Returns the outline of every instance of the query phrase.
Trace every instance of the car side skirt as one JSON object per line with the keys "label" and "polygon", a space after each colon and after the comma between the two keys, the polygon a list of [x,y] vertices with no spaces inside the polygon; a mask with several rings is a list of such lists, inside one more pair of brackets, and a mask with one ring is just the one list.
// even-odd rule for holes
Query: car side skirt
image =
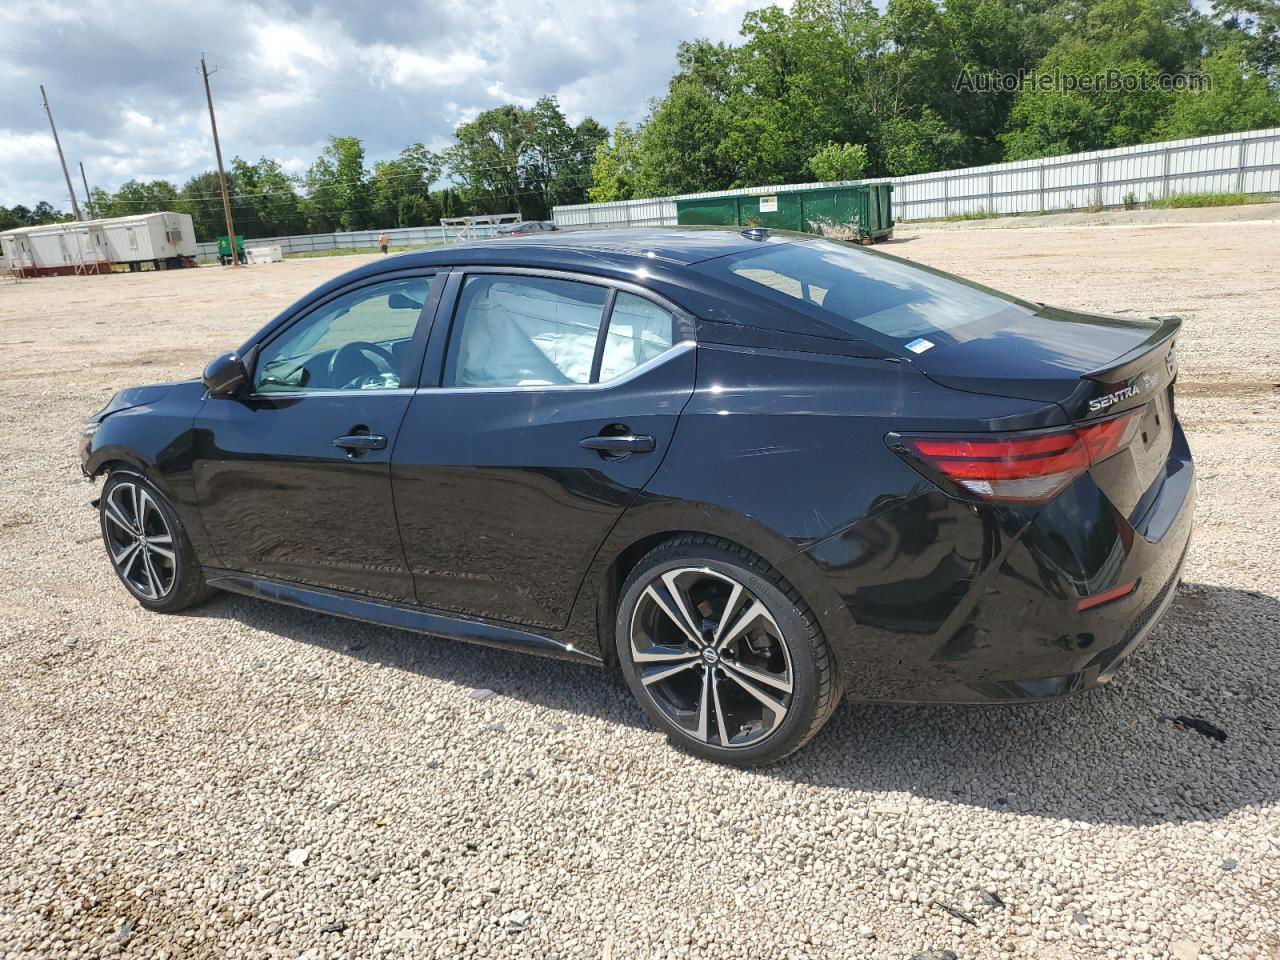
{"label": "car side skirt", "polygon": [[208,585],[224,590],[331,615],[477,644],[510,649],[599,666],[604,663],[601,659],[568,643],[528,630],[414,606],[215,568],[205,568],[205,578]]}

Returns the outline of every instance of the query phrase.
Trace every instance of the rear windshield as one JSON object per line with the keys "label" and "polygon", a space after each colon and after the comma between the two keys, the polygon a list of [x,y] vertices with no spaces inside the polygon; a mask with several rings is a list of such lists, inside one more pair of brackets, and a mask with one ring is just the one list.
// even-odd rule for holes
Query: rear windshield
{"label": "rear windshield", "polygon": [[1002,324],[1033,311],[1028,305],[973,285],[854,247],[823,240],[764,246],[758,251],[707,261],[698,266],[705,272],[772,297],[790,298],[820,307],[822,311],[849,322],[855,334],[860,326],[919,353],[921,340],[936,337],[953,342],[966,340],[998,319]]}

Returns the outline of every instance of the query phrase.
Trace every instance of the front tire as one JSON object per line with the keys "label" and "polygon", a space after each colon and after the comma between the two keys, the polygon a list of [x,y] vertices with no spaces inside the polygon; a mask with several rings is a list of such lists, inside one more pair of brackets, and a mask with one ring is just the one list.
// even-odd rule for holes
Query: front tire
{"label": "front tire", "polygon": [[727,540],[693,533],[662,543],[639,561],[622,588],[615,626],[618,660],[629,687],[653,722],[679,747],[703,758],[745,768],[776,762],[806,744],[828,720],[842,694],[833,657],[814,615],[794,588],[761,558]]}
{"label": "front tire", "polygon": [[99,503],[100,523],[107,554],[118,577],[141,606],[157,612],[176,612],[202,602],[213,592],[204,581],[202,569],[181,521],[163,493],[138,472],[125,469],[112,470],[105,483]]}

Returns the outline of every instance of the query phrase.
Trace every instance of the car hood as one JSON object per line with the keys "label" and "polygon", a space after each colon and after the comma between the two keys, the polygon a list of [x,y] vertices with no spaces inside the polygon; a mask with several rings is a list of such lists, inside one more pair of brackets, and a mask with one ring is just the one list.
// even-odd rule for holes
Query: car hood
{"label": "car hood", "polygon": [[179,383],[168,383],[130,387],[118,391],[105,406],[88,418],[89,422],[99,422],[109,415],[126,409],[156,402],[162,398]]}

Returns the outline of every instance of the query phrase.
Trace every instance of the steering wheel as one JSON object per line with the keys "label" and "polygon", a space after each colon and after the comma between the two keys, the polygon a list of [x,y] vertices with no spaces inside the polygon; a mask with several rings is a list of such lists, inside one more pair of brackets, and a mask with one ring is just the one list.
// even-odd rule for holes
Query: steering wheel
{"label": "steering wheel", "polygon": [[389,374],[395,377],[396,361],[393,355],[383,347],[368,341],[350,341],[332,352],[328,364],[328,382],[350,388],[358,385],[360,381]]}

